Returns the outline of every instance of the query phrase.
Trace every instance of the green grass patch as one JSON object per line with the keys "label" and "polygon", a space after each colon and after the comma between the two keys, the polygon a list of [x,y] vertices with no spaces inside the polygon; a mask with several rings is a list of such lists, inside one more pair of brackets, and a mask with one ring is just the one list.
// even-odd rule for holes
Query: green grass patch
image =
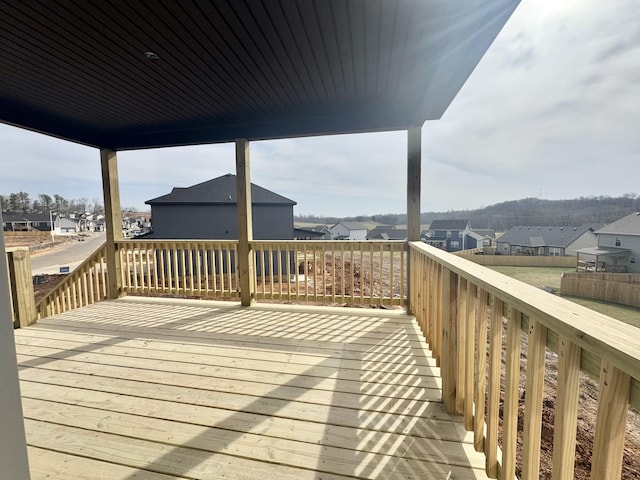
{"label": "green grass patch", "polygon": [[[524,267],[502,266],[495,266],[490,268],[513,278],[538,288],[545,287],[551,288],[555,294],[559,294],[561,278],[562,274],[566,272],[574,272],[575,268],[543,267]],[[568,300],[629,324],[640,328],[640,309],[606,302],[575,297],[562,297]]]}
{"label": "green grass patch", "polygon": [[529,267],[507,266],[495,266],[490,268],[504,274],[510,277],[539,288],[546,287],[553,289],[553,293],[558,293],[560,288],[561,277],[563,273],[575,272],[575,268],[557,267]]}

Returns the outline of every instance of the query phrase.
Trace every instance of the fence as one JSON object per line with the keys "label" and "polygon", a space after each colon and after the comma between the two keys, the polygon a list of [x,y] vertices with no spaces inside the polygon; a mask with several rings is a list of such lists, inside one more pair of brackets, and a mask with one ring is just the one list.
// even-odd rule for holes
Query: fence
{"label": "fence", "polygon": [[459,255],[480,265],[487,266],[507,266],[530,267],[554,267],[575,268],[577,264],[577,257],[573,256],[523,256],[505,255],[464,254]]}
{"label": "fence", "polygon": [[640,274],[606,273],[564,273],[561,279],[561,295],[566,296],[572,296],[605,301],[633,307],[640,308]]}

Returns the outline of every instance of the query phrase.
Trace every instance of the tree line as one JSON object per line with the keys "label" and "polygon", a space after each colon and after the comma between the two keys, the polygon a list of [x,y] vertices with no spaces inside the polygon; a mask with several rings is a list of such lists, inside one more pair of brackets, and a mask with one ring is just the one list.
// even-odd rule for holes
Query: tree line
{"label": "tree line", "polygon": [[0,195],[0,207],[3,213],[17,214],[21,213],[42,214],[52,211],[61,214],[79,213],[90,212],[95,214],[104,212],[103,204],[99,198],[94,198],[90,200],[86,198],[74,199],[68,199],[58,194],[51,196],[47,194],[38,194],[33,200],[28,193],[22,191],[15,193],[11,193],[8,195]]}
{"label": "tree line", "polygon": [[[503,202],[473,210],[452,210],[444,212],[426,212],[421,214],[421,224],[429,224],[434,220],[450,219],[455,220],[469,220],[472,227],[477,229],[488,228],[503,232],[514,226],[577,226],[587,223],[596,226],[605,225],[631,213],[640,211],[640,194],[628,193],[618,197],[604,196],[592,196],[566,200],[550,200],[531,198]],[[309,215],[295,215],[295,221],[323,224],[334,224],[341,221],[377,222],[389,225],[405,225],[407,220],[406,214],[379,214],[340,218]]]}

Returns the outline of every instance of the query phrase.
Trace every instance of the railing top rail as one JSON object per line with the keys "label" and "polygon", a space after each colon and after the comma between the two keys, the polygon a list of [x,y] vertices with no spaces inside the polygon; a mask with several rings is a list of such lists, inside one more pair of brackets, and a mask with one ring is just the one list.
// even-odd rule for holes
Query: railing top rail
{"label": "railing top rail", "polygon": [[610,361],[618,368],[636,379],[640,379],[640,329],[590,309],[561,298],[460,257],[420,242],[410,242],[410,248],[417,250],[441,264],[451,271],[471,281],[477,286],[507,302],[530,318],[534,318],[556,333],[566,337],[585,350]]}
{"label": "railing top rail", "polygon": [[[271,240],[253,240],[249,243],[257,245],[280,243],[303,244],[315,246],[332,245],[348,245],[352,246],[369,245],[405,245],[408,243],[403,240],[304,240],[282,239],[275,239]],[[134,239],[125,239],[116,241],[116,245],[131,244],[149,245],[152,244],[191,244],[195,243],[226,244],[237,244],[238,240],[195,239],[151,239],[138,238]]]}
{"label": "railing top rail", "polygon": [[136,238],[134,239],[124,239],[115,241],[116,245],[131,244],[147,245],[154,244],[187,244],[200,243],[223,244],[237,244],[239,240],[226,240],[204,239],[152,239]]}
{"label": "railing top rail", "polygon": [[349,245],[354,246],[375,244],[380,245],[392,244],[395,245],[405,245],[408,243],[404,240],[293,240],[289,239],[289,240],[284,239],[282,240],[254,240],[249,243],[256,244],[283,243],[301,244],[316,245],[320,246],[325,245]]}

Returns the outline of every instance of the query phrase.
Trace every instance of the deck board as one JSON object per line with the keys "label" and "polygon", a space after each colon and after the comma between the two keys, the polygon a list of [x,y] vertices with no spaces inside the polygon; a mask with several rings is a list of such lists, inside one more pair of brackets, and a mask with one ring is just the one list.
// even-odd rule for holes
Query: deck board
{"label": "deck board", "polygon": [[211,479],[215,478],[342,479],[365,478],[404,479],[484,479],[484,456],[474,451],[472,434],[465,431],[459,418],[447,415],[441,402],[439,372],[412,318],[397,312],[362,309],[333,309],[262,305],[246,309],[232,303],[132,297],[98,304],[44,320],[34,327],[15,331],[24,410],[33,478],[149,478]]}

